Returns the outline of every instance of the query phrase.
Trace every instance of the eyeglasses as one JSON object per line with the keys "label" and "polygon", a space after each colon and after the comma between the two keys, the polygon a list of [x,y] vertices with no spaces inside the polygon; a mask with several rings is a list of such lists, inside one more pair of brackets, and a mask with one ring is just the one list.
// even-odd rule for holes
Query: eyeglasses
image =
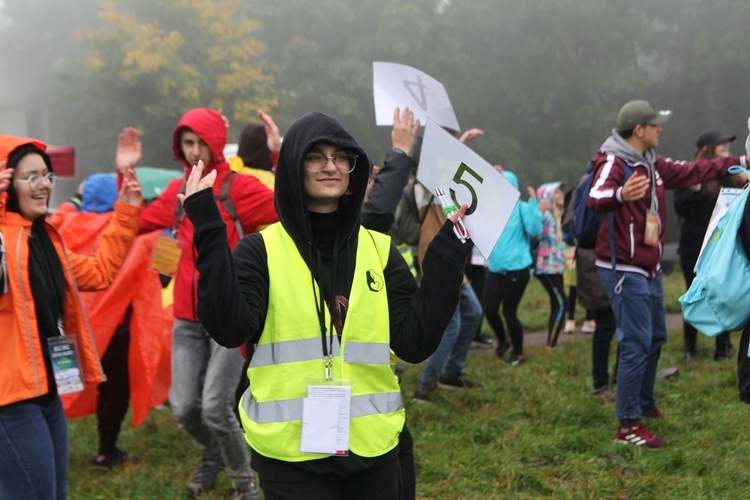
{"label": "eyeglasses", "polygon": [[54,187],[57,177],[54,173],[50,172],[43,175],[33,174],[25,179],[16,179],[20,182],[24,182],[28,184],[31,191],[35,192],[40,190],[42,186],[42,182],[45,181],[49,183],[50,187]]}
{"label": "eyeglasses", "polygon": [[317,152],[311,152],[305,155],[305,168],[308,172],[315,173],[322,171],[330,159],[341,173],[349,173],[354,170],[358,156],[350,154],[337,154],[331,157],[325,155]]}

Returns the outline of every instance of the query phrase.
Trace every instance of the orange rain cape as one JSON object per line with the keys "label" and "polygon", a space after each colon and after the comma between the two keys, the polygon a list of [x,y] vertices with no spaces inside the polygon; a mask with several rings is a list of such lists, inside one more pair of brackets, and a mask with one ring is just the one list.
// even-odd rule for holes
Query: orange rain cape
{"label": "orange rain cape", "polygon": [[[133,310],[130,328],[130,341],[128,365],[133,427],[142,424],[151,409],[167,400],[171,377],[171,367],[170,363],[173,319],[171,299],[167,305],[163,305],[161,284],[158,273],[150,269],[151,256],[160,231],[138,236],[114,282],[109,289],[98,292],[80,293],[94,335],[97,349],[101,357],[105,352],[118,324],[122,321],[128,305],[132,302]],[[83,254],[93,254],[98,236],[107,225],[111,217],[111,212],[105,214],[58,211],[48,217],[48,221],[60,232],[68,250]],[[67,418],[76,418],[95,413],[99,387],[90,385],[83,392],[61,396]]]}

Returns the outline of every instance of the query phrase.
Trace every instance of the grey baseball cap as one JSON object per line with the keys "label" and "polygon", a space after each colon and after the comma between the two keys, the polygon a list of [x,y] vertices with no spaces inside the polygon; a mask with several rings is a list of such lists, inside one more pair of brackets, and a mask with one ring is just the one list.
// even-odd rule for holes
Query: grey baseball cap
{"label": "grey baseball cap", "polygon": [[655,110],[646,100],[632,100],[623,105],[618,113],[616,123],[616,129],[621,132],[630,130],[634,128],[638,125],[662,125],[668,122],[672,115],[672,111],[668,110]]}

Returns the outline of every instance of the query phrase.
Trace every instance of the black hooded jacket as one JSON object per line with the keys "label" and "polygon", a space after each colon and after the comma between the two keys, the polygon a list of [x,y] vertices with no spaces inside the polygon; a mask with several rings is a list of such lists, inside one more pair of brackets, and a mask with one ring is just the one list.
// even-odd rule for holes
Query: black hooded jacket
{"label": "black hooded jacket", "polygon": [[[275,205],[281,224],[290,235],[319,283],[328,305],[334,296],[348,297],[352,282],[361,208],[369,175],[369,162],[366,154],[341,124],[335,118],[313,111],[297,120],[286,133],[280,153],[276,172]],[[233,257],[226,240],[226,232],[209,189],[190,196],[185,203],[185,211],[195,227],[194,243],[198,251],[197,268],[200,273],[198,295],[198,316],[212,337],[224,347],[237,347],[246,342],[257,342],[263,330],[267,311],[269,277],[262,234],[249,234],[236,245]],[[404,260],[394,244],[384,271],[389,307],[391,348],[401,359],[413,363],[421,362],[434,352],[457,306],[465,259],[471,250],[472,243],[462,244],[454,235],[448,220],[431,245],[425,258],[422,286],[418,288]],[[331,214],[312,213],[307,210],[304,182],[304,156],[317,142],[328,142],[359,156],[356,166],[350,177],[349,192],[342,197],[338,211]],[[298,286],[313,286],[309,280],[300,279]],[[317,307],[313,303],[299,307]]]}

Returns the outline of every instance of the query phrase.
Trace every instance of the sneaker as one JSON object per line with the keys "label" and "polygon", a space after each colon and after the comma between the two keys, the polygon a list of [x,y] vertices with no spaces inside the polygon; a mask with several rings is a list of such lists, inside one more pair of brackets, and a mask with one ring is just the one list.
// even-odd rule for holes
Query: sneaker
{"label": "sneaker", "polygon": [[196,468],[195,472],[186,486],[189,494],[196,495],[215,488],[217,475],[225,467],[221,458],[215,459],[203,457]]}
{"label": "sneaker", "polygon": [[636,421],[632,426],[626,428],[618,427],[616,438],[617,442],[625,444],[632,444],[638,446],[645,446],[649,448],[659,448],[666,445],[666,440],[648,431],[640,421]]}
{"label": "sneaker", "polygon": [[548,344],[544,346],[544,352],[548,353],[551,352],[560,350],[558,345],[550,345]]}
{"label": "sneaker", "polygon": [[571,319],[570,319],[566,321],[564,329],[564,333],[568,334],[572,334],[574,333],[576,328],[575,321]]}
{"label": "sneaker", "polygon": [[506,340],[501,346],[499,345],[495,349],[496,358],[503,359],[506,353],[509,349],[510,348],[510,344],[508,340]]}
{"label": "sneaker", "polygon": [[434,394],[435,387],[426,388],[416,387],[413,392],[414,396],[414,402],[421,403],[430,402]]}
{"label": "sneaker", "polygon": [[475,348],[490,348],[494,345],[492,339],[485,337],[481,335],[477,335],[472,341],[471,346]]}
{"label": "sneaker", "polygon": [[463,373],[455,377],[447,377],[443,375],[440,376],[437,384],[439,388],[447,390],[474,389],[479,389],[483,388],[483,384],[469,380]]}
{"label": "sneaker", "polygon": [[508,363],[512,366],[516,366],[526,362],[525,358],[522,356],[520,356],[513,355],[509,358]]}
{"label": "sneaker", "polygon": [[127,452],[116,447],[114,452],[103,454],[99,454],[93,461],[94,465],[107,468],[112,469],[116,466],[120,465],[125,464]]}
{"label": "sneaker", "polygon": [[713,359],[716,361],[720,361],[728,359],[733,359],[734,355],[734,350],[733,345],[729,344],[722,349],[717,349],[714,354]]}
{"label": "sneaker", "polygon": [[596,327],[596,323],[595,320],[585,320],[582,325],[581,329],[583,333],[594,333]]}

